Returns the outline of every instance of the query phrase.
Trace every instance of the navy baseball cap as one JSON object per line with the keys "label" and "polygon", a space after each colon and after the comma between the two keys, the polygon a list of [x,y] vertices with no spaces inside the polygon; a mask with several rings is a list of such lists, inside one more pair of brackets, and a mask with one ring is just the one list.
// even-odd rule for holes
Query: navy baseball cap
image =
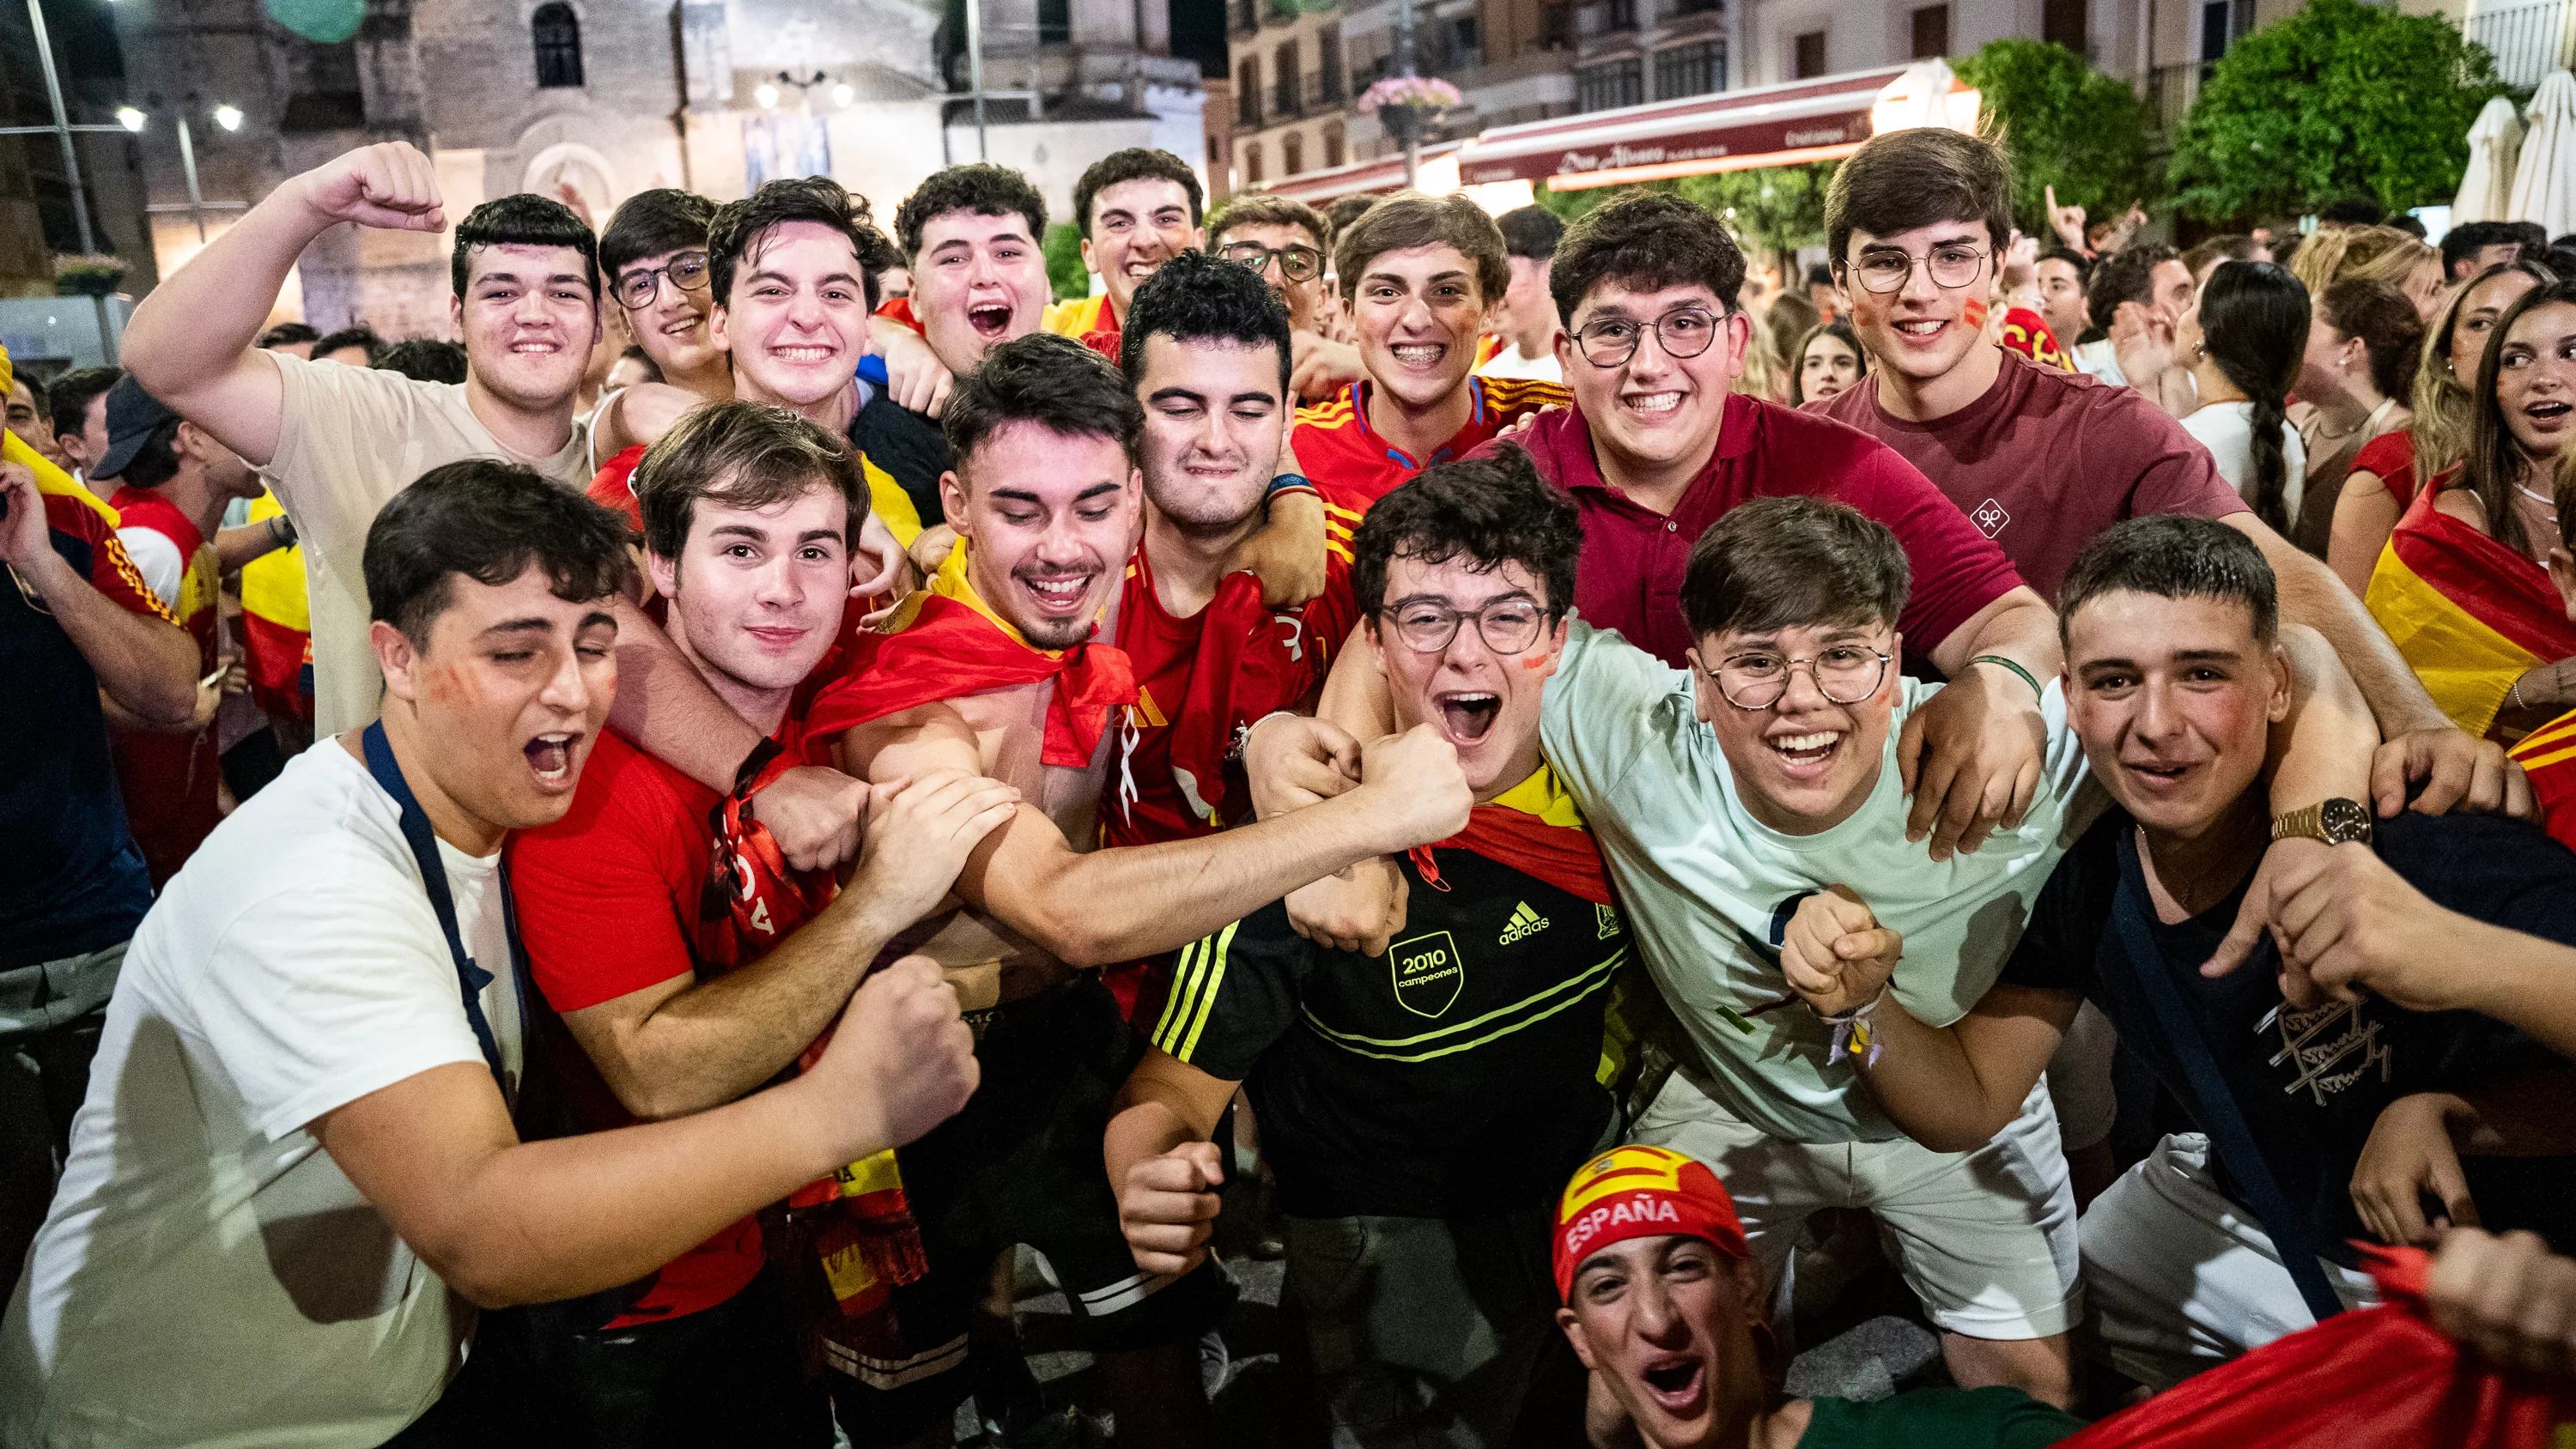
{"label": "navy baseball cap", "polygon": [[113,480],[123,473],[152,434],[164,424],[179,416],[143,389],[130,374],[116,381],[106,396],[105,421],[110,440],[106,451],[90,471],[100,480]]}

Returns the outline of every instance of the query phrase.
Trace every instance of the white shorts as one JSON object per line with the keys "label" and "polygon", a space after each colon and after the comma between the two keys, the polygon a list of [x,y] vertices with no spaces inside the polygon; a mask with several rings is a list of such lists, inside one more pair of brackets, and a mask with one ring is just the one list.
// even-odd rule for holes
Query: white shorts
{"label": "white shorts", "polygon": [[[2208,1140],[2200,1134],[2171,1134],[2091,1203],[2080,1224],[2084,1273],[2104,1352],[2114,1368],[2156,1391],[2314,1323],[2313,1317],[2258,1218],[2221,1194],[2210,1166]],[[2364,1308],[2379,1301],[2368,1275],[2322,1259],[2329,1282],[2348,1306]]]}
{"label": "white shorts", "polygon": [[1636,1125],[1635,1140],[1686,1154],[1710,1166],[1732,1196],[1754,1254],[1774,1284],[1782,1283],[1799,1229],[1807,1217],[1824,1208],[1867,1208],[1879,1219],[1888,1250],[1935,1325],[1947,1331],[1983,1340],[2029,1340],[2065,1333],[2081,1315],[2075,1206],[2046,1085],[2035,1084],[2019,1116],[1984,1147],[1968,1153],[1937,1153],[1908,1138],[1882,1142],[1800,1143],[1769,1137],[1719,1105],[1683,1071],[1676,1072]]}

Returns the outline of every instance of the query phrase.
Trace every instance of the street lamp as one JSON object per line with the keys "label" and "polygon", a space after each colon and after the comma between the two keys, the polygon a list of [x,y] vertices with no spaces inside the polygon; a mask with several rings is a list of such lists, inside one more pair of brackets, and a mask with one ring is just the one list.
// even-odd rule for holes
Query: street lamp
{"label": "street lamp", "polygon": [[212,117],[222,129],[228,132],[238,131],[243,119],[243,113],[237,108],[228,104],[219,104],[213,110]]}
{"label": "street lamp", "polygon": [[118,121],[127,132],[140,133],[145,127],[147,119],[146,113],[130,105],[119,108],[115,114]]}
{"label": "street lamp", "polygon": [[[201,191],[188,112],[198,104],[198,97],[191,93],[186,103],[175,109],[176,129],[189,202],[185,204],[159,204],[146,206],[149,213],[186,212],[192,216],[200,246],[206,242],[205,213],[210,210],[246,210],[246,202],[207,202]],[[211,107],[210,115],[221,128],[229,133],[238,129],[243,119],[243,112],[226,102]],[[119,109],[117,117],[128,131],[140,133],[146,125],[148,113],[131,105]],[[157,94],[146,98],[157,107],[161,102]]]}

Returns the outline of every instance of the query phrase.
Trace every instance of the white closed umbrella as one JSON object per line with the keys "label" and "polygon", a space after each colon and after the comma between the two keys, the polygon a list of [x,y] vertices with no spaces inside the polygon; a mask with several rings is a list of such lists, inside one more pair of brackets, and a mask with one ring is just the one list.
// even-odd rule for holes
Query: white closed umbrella
{"label": "white closed umbrella", "polygon": [[2508,97],[2496,96],[2486,104],[2468,134],[2468,160],[2453,207],[2451,224],[2455,226],[2470,222],[2510,220],[2517,159],[2526,131],[2517,108]]}
{"label": "white closed umbrella", "polygon": [[2552,238],[2576,230],[2576,77],[2563,68],[2545,77],[2525,113],[2530,124],[2517,160],[2506,220],[2537,222]]}

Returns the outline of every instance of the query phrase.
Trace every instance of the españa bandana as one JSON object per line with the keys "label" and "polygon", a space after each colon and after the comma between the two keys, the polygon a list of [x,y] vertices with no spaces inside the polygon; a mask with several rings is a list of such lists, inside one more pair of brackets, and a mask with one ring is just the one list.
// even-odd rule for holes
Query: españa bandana
{"label": "espa\u00f1a bandana", "polygon": [[1591,1160],[1575,1173],[1560,1201],[1554,1233],[1553,1272],[1560,1298],[1569,1297],[1576,1273],[1585,1258],[1603,1247],[1633,1238],[1677,1235],[1701,1238],[1729,1256],[1742,1259],[1750,1255],[1743,1229],[1728,1193],[1706,1166],[1677,1152],[1629,1144]]}
{"label": "espa\u00f1a bandana", "polygon": [[2443,479],[2419,491],[2385,545],[2367,588],[2366,605],[2439,707],[2456,724],[2473,735],[2485,735],[2519,675],[2537,663],[2576,655],[2576,633],[2548,576],[2536,563],[2435,507]]}
{"label": "espa\u00f1a bandana", "polygon": [[1092,761],[1113,708],[1135,703],[1138,690],[1129,658],[1115,646],[1094,641],[1057,652],[1033,647],[979,597],[967,576],[967,545],[960,540],[927,588],[907,596],[879,633],[859,636],[844,674],[817,694],[804,719],[808,753],[828,752],[834,738],[849,729],[910,708],[1004,688],[1052,680],[1056,686],[1049,700],[1041,759],[1044,765],[1081,769]]}

